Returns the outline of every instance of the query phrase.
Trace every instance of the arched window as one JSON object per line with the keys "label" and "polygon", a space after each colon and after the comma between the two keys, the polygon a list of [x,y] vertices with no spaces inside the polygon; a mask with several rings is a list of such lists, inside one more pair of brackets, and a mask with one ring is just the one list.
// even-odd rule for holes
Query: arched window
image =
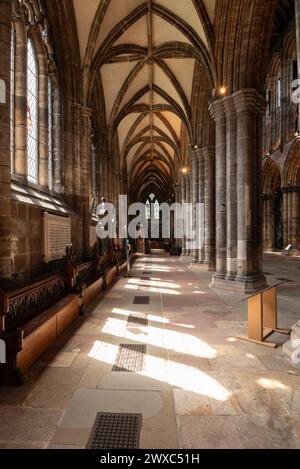
{"label": "arched window", "polygon": [[145,212],[146,210],[145,216],[146,220],[150,220],[151,218],[151,207],[149,199],[146,201],[146,205]]}
{"label": "arched window", "polygon": [[48,185],[50,190],[54,189],[53,188],[53,88],[51,79],[49,77],[48,82]]}
{"label": "arched window", "polygon": [[30,38],[27,43],[27,170],[28,180],[32,182],[38,182],[38,108],[38,69],[36,53],[32,40]]}
{"label": "arched window", "polygon": [[155,220],[159,220],[160,218],[160,205],[157,199],[156,200],[154,204],[154,218]]}
{"label": "arched window", "polygon": [[10,143],[11,165],[11,172],[14,173],[14,163],[15,141],[15,46],[16,40],[15,29],[12,24],[11,37],[11,47],[10,70]]}
{"label": "arched window", "polygon": [[280,108],[281,106],[281,79],[280,76],[277,80],[277,84],[276,97],[276,104],[277,108]]}

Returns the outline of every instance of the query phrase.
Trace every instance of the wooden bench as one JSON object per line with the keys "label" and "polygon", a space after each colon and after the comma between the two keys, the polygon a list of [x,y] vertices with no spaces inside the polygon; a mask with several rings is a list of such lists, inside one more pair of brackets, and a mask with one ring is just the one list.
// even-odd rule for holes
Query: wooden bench
{"label": "wooden bench", "polygon": [[21,385],[24,381],[25,373],[29,368],[49,347],[80,314],[84,312],[84,308],[105,288],[109,288],[121,271],[126,270],[126,264],[121,255],[116,259],[116,265],[111,265],[112,259],[96,255],[93,260],[86,262],[77,265],[72,248],[67,247],[64,262],[64,272],[51,275],[22,287],[0,292],[0,340],[5,341],[5,363],[1,363],[0,356],[0,384],[13,385]]}
{"label": "wooden bench", "polygon": [[26,370],[36,361],[79,314],[79,299],[77,293],[69,293],[67,276],[63,273],[51,276],[22,288],[12,291],[0,292],[0,316],[1,321],[0,338],[6,342],[6,363],[0,365],[0,384],[19,385],[23,383]]}

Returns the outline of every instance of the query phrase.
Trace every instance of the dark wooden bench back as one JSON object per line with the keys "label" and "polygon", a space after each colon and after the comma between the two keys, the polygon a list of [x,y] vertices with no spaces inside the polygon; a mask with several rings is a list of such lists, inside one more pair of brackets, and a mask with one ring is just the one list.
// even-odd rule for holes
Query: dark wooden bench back
{"label": "dark wooden bench back", "polygon": [[9,332],[23,325],[28,321],[36,316],[62,298],[67,292],[67,279],[65,274],[62,273],[51,276],[25,287],[12,291],[4,292],[0,290],[0,313],[3,332]]}

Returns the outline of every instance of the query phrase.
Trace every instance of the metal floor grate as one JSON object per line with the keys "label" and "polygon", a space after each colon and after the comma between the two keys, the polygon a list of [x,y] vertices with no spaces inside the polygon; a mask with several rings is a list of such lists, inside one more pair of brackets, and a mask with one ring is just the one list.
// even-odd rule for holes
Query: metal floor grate
{"label": "metal floor grate", "polygon": [[128,318],[127,323],[127,327],[132,327],[141,326],[146,327],[150,324],[149,323],[148,319],[131,315]]}
{"label": "metal floor grate", "polygon": [[138,305],[149,305],[150,303],[150,297],[148,296],[135,296],[134,299],[133,304]]}
{"label": "metal floor grate", "polygon": [[112,372],[143,372],[145,367],[146,345],[144,344],[120,344],[116,358],[114,364],[112,368]]}
{"label": "metal floor grate", "polygon": [[86,449],[138,449],[140,442],[140,435],[142,423],[142,414],[125,414],[103,413],[98,413],[91,433],[87,444]]}

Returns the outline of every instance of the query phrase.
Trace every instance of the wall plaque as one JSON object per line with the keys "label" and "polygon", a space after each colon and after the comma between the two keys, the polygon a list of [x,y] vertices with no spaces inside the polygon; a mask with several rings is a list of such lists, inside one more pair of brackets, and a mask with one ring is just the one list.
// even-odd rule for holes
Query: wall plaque
{"label": "wall plaque", "polygon": [[66,245],[71,244],[71,218],[67,218],[46,213],[44,215],[44,260],[46,263],[54,260],[61,259],[65,255],[65,251]]}

